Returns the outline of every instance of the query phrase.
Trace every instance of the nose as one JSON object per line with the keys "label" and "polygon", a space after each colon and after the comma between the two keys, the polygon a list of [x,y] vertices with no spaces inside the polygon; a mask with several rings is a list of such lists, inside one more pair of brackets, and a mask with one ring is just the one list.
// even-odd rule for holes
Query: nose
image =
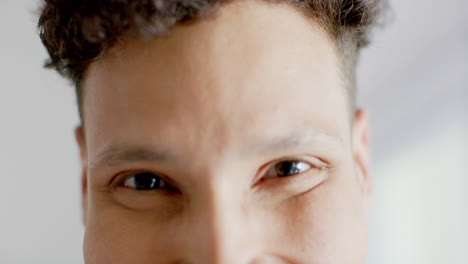
{"label": "nose", "polygon": [[258,235],[252,233],[252,220],[249,216],[248,208],[244,207],[242,199],[238,196],[234,195],[232,190],[224,189],[218,186],[207,193],[203,200],[194,208],[194,217],[198,219],[194,221],[197,232],[196,236],[198,241],[193,241],[198,244],[192,246],[198,248],[198,252],[195,263],[218,264],[237,264],[248,263],[248,256],[255,253],[254,245]]}
{"label": "nose", "polygon": [[188,213],[189,215],[187,221],[190,221],[190,233],[194,236],[187,239],[187,247],[191,249],[186,263],[207,264],[284,264],[289,263],[284,259],[274,254],[268,246],[267,236],[267,232],[274,232],[274,230],[268,230],[265,214],[260,213],[249,201],[246,195],[239,195],[239,190],[218,185],[218,186],[205,193],[204,197],[193,203]]}

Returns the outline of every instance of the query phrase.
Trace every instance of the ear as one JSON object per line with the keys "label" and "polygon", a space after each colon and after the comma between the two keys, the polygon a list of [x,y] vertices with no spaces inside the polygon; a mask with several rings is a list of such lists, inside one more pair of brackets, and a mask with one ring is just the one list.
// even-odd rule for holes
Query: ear
{"label": "ear", "polygon": [[82,221],[84,225],[86,225],[87,213],[87,199],[88,201],[87,193],[88,195],[87,186],[88,188],[87,179],[87,153],[86,149],[85,138],[83,128],[82,126],[79,126],[75,128],[75,138],[78,144],[80,153],[81,167],[81,176],[82,210]]}
{"label": "ear", "polygon": [[354,114],[353,129],[352,133],[353,137],[353,156],[356,167],[356,170],[360,187],[361,193],[363,197],[363,207],[366,213],[368,213],[370,209],[370,205],[372,193],[372,178],[370,174],[369,146],[368,116],[366,110],[361,109],[357,109]]}

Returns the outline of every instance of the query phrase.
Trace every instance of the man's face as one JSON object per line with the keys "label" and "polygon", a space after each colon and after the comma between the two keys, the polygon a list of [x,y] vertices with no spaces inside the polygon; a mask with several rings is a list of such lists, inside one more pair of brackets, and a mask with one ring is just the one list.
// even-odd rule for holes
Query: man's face
{"label": "man's face", "polygon": [[83,160],[83,188],[85,233],[84,250],[86,263],[191,264],[293,263],[300,264],[363,264],[366,254],[365,203],[368,193],[364,116],[359,111],[352,125],[338,60],[329,39],[316,25],[290,6],[249,1],[241,1],[222,7],[217,15],[189,25],[177,26],[168,35],[147,41],[125,38],[90,67],[84,83],[84,108],[85,130],[77,129]]}

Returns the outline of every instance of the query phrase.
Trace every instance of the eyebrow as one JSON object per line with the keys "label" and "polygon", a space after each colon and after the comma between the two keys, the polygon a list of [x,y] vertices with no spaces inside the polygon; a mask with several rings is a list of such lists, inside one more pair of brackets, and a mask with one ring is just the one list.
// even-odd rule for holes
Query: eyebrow
{"label": "eyebrow", "polygon": [[287,150],[301,148],[305,146],[309,147],[313,145],[323,145],[335,147],[342,147],[344,143],[342,139],[338,137],[328,134],[324,132],[312,131],[309,129],[299,129],[290,133],[285,136],[280,136],[268,139],[258,140],[249,144],[247,148],[243,150],[243,154],[251,156],[254,155],[262,155],[267,153],[278,152],[282,150]]}
{"label": "eyebrow", "polygon": [[91,163],[89,167],[92,168],[114,166],[121,163],[138,162],[164,162],[171,161],[175,160],[175,156],[166,150],[155,148],[145,145],[116,144],[107,147],[99,153],[96,157],[96,161]]}
{"label": "eyebrow", "polygon": [[[278,152],[282,150],[296,149],[305,145],[310,146],[319,143],[323,145],[336,147],[343,146],[343,141],[339,138],[323,133],[312,132],[309,130],[298,130],[285,136],[281,136],[268,139],[263,139],[252,142],[243,146],[239,154],[243,157],[249,157],[267,154],[267,153]],[[96,161],[91,163],[89,167],[93,168],[114,166],[121,163],[142,162],[168,162],[180,164],[181,160],[178,156],[166,149],[151,147],[147,145],[113,144],[103,149],[96,157]]]}

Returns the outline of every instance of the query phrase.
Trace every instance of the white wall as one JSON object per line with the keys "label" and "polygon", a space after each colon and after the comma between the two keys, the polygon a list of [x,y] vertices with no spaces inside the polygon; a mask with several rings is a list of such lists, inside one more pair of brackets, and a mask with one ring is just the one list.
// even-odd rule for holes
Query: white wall
{"label": "white wall", "polygon": [[374,160],[375,198],[374,210],[370,222],[370,243],[369,264],[413,264],[417,263],[434,264],[439,263],[468,264],[468,70],[468,2],[463,0],[436,1],[432,0],[392,0],[393,12],[386,28],[378,33],[372,46],[364,51],[359,71],[360,92],[359,101],[370,109]]}
{"label": "white wall", "polygon": [[371,246],[370,259],[371,263],[387,264],[442,263],[468,263],[468,201],[467,148],[461,148],[460,145],[466,137],[466,129],[459,124],[454,123],[444,127],[436,136],[424,136],[401,149],[398,154],[381,161],[375,171],[378,180],[376,181],[375,210],[371,223]]}
{"label": "white wall", "polygon": [[[468,263],[468,133],[467,116],[468,84],[468,2],[461,0],[393,0],[394,21],[376,35],[374,45],[364,51],[359,70],[360,103],[370,109],[373,140],[373,161],[375,184],[375,207],[370,220],[370,246],[369,263],[374,264],[411,264]],[[0,263],[11,264],[35,263],[42,264],[82,263],[81,244],[83,230],[80,220],[78,155],[72,132],[78,120],[72,88],[52,71],[40,69],[46,55],[35,32],[35,0],[0,0],[0,164],[2,176],[0,182]]]}
{"label": "white wall", "polygon": [[47,55],[35,31],[36,18],[34,14],[35,6],[32,0],[0,0],[0,180],[0,263],[5,264],[56,264],[76,264],[83,263],[81,255],[82,228],[80,221],[78,153],[74,143],[72,130],[78,121],[72,90],[67,83],[53,72],[40,69]]}

